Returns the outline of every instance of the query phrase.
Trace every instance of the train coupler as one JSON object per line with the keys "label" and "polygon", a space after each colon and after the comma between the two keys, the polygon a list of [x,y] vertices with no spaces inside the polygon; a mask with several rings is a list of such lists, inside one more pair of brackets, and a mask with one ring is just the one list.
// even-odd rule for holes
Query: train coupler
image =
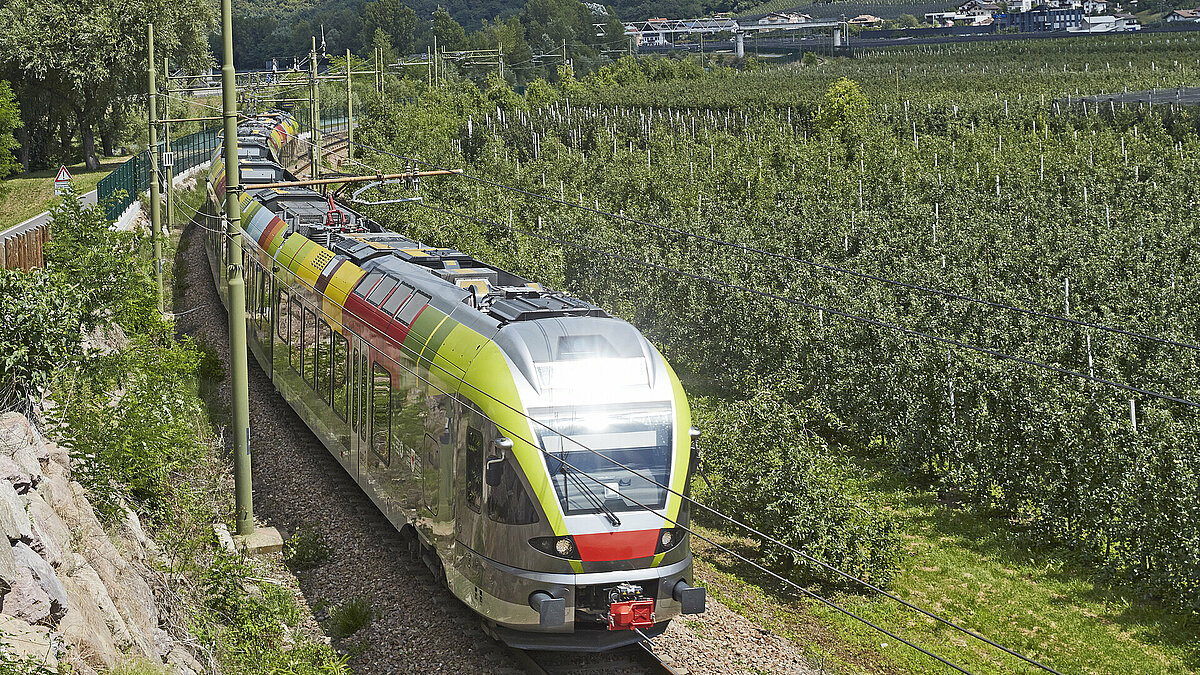
{"label": "train coupler", "polygon": [[653,627],[654,623],[654,601],[647,599],[611,603],[609,613],[609,630],[629,630]]}

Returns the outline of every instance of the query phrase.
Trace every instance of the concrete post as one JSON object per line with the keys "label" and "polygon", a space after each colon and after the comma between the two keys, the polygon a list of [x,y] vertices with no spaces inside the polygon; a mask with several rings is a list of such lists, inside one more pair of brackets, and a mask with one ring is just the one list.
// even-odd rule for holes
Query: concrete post
{"label": "concrete post", "polygon": [[158,151],[156,98],[156,82],[153,23],[148,25],[148,104],[149,126],[148,134],[149,148],[150,171],[151,232],[154,263],[156,277],[158,306],[161,312],[164,308],[164,293],[162,273],[162,262],[160,184],[160,157]]}
{"label": "concrete post", "polygon": [[245,288],[243,272],[240,171],[238,158],[236,76],[233,54],[232,17],[231,0],[221,0],[223,47],[222,82],[226,187],[225,198],[228,245],[228,308],[235,481],[235,514],[236,534],[244,536],[252,535],[255,530],[253,515],[251,467],[249,440],[247,332],[245,310]]}
{"label": "concrete post", "polygon": [[735,56],[737,59],[741,59],[745,57],[744,42],[744,33],[739,31],[735,33]]}
{"label": "concrete post", "polygon": [[843,24],[839,24],[833,28],[833,47],[836,49],[841,47],[843,43]]}

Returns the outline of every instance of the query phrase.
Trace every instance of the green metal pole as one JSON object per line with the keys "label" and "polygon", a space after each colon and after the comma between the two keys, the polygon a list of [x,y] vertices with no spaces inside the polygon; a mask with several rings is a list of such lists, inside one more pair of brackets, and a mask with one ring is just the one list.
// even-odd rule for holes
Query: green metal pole
{"label": "green metal pole", "polygon": [[236,75],[234,63],[231,0],[222,0],[223,65],[222,70],[227,233],[229,239],[228,308],[233,419],[235,482],[235,517],[237,534],[245,536],[254,532],[250,451],[249,447],[248,366],[242,250],[240,171],[238,161]]}
{"label": "green metal pole", "polygon": [[319,84],[317,66],[317,55],[315,49],[315,37],[312,37],[312,48],[310,52],[310,71],[311,75],[310,96],[312,100],[312,113],[311,117],[312,129],[310,143],[312,160],[310,168],[310,175],[314,178],[319,178],[321,154],[320,149],[321,133]]}
{"label": "green metal pole", "polygon": [[[164,238],[170,235],[173,221],[174,200],[173,189],[173,174],[174,150],[171,144],[171,126],[169,122],[164,125],[164,132],[166,147],[172,158],[172,162],[162,167],[165,175],[164,183],[166,191],[166,206],[164,224]],[[164,72],[167,78],[165,85],[167,97],[167,118],[170,119],[170,95],[171,84],[168,58],[164,57]]]}
{"label": "green metal pole", "polygon": [[347,156],[348,160],[353,160],[353,147],[354,143],[353,130],[353,107],[352,98],[350,50],[346,49],[346,81],[347,103],[347,138],[348,142],[347,147]]}
{"label": "green metal pole", "polygon": [[158,307],[161,312],[164,308],[164,294],[162,272],[162,259],[159,178],[158,164],[159,160],[158,151],[156,97],[156,83],[153,24],[151,22],[148,26],[148,72],[149,154],[151,170],[150,179],[151,225],[154,264],[156,274]]}

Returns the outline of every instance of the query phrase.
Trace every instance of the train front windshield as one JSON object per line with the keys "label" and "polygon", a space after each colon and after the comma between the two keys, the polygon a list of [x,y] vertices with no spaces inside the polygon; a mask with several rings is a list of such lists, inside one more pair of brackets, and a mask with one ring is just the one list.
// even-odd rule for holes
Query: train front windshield
{"label": "train front windshield", "polygon": [[551,429],[537,427],[546,463],[560,503],[566,514],[597,513],[606,509],[613,512],[644,510],[643,506],[657,509],[665,506],[668,484],[670,477],[672,453],[672,411],[669,403],[593,409],[556,411],[533,416]]}

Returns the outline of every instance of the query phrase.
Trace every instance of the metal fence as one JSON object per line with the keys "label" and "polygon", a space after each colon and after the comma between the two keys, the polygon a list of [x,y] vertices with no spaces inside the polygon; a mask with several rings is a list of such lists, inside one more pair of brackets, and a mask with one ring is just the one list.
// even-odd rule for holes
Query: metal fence
{"label": "metal fence", "polygon": [[[103,205],[110,220],[115,220],[149,188],[152,172],[149,151],[143,151],[130,159],[100,181],[97,187],[98,203]],[[210,160],[213,152],[220,144],[220,127],[214,127],[179,138],[169,144],[174,155],[173,172],[179,173]],[[166,142],[159,142],[159,152],[166,151]]]}

